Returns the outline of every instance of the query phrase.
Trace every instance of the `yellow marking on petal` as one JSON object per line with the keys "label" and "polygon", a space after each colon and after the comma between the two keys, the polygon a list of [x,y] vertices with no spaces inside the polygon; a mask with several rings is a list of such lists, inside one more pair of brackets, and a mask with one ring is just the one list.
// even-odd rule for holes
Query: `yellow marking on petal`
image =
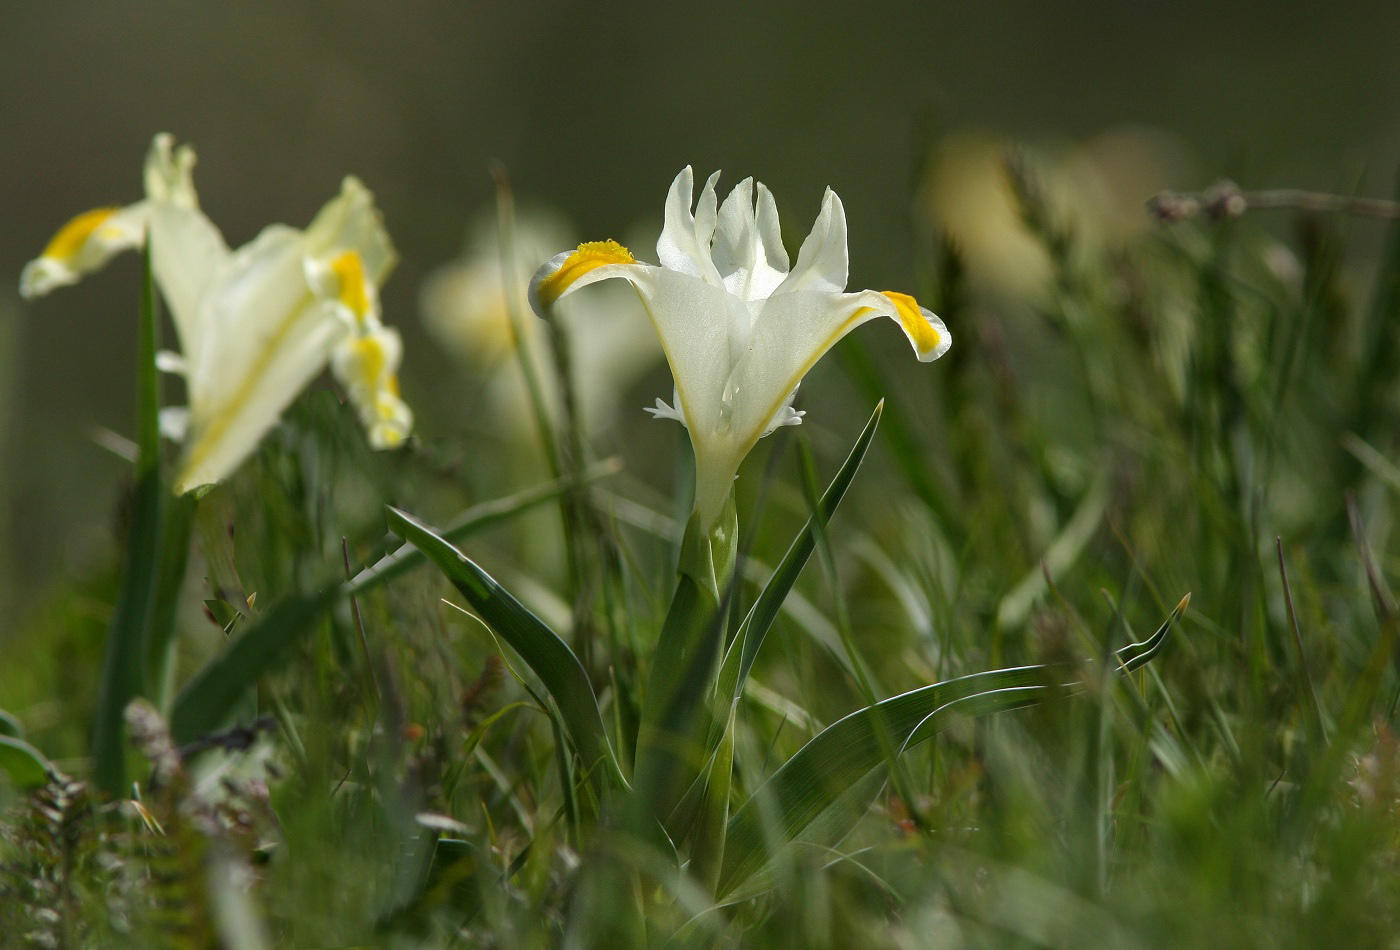
{"label": "yellow marking on petal", "polygon": [[340,302],[360,320],[366,319],[370,309],[370,303],[364,266],[360,255],[354,250],[346,250],[331,260],[328,266],[337,279],[339,287],[337,296]]}
{"label": "yellow marking on petal", "polygon": [[386,381],[386,388],[391,395],[396,398],[401,397],[400,388],[397,374],[391,374]]}
{"label": "yellow marking on petal", "polygon": [[63,226],[44,249],[42,256],[66,262],[70,262],[79,255],[95,231],[110,219],[120,209],[114,208],[101,208],[79,214]]}
{"label": "yellow marking on petal", "polygon": [[[185,456],[176,484],[176,491],[182,493],[196,486],[186,484],[192,472],[202,466],[206,457],[213,451],[256,390],[264,373],[268,370],[274,356],[294,327],[296,322],[312,299],[308,294],[296,307],[292,308],[270,336],[265,339],[264,345],[235,391],[207,422],[193,444],[187,444]],[[225,472],[219,478],[224,478],[231,473]]]}
{"label": "yellow marking on petal", "polygon": [[914,342],[920,354],[932,352],[940,345],[940,335],[933,325],[922,314],[921,309],[915,298],[906,294],[890,291],[881,292],[895,305],[897,315],[906,333]]}
{"label": "yellow marking on petal", "polygon": [[614,264],[631,264],[636,262],[629,249],[610,239],[604,241],[583,243],[563,263],[556,271],[538,285],[536,293],[540,305],[545,308],[551,307],[575,281],[598,267]]}
{"label": "yellow marking on petal", "polygon": [[355,361],[361,384],[371,389],[376,388],[379,381],[385,370],[386,358],[384,348],[375,337],[367,337],[354,341],[350,344],[355,354]]}

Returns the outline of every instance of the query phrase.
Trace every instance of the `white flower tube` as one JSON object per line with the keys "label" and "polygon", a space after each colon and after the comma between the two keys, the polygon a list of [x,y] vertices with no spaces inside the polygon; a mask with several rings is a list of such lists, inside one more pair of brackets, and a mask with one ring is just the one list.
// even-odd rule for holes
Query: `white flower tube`
{"label": "white flower tube", "polygon": [[696,507],[706,525],[717,519],[739,466],[758,440],[778,427],[802,421],[790,404],[803,377],[843,335],[868,320],[886,316],[899,322],[920,361],[931,361],[946,352],[952,341],[942,320],[903,293],[871,291],[845,293],[848,265],[845,214],[839,198],[828,189],[819,215],[792,268],[781,241],[776,206],[769,190],[747,178],[719,206],[715,192],[717,173],[707,181],[692,212],[693,177],[689,166],[674,180],[667,198],[664,229],[657,247],[660,267],[636,261],[627,249],[612,241],[586,243],[543,264],[529,288],[532,307],[542,316],[562,297],[590,283],[616,277],[628,281],[638,293],[660,339],[675,381],[676,407],[658,401],[654,416],[680,419],[689,430],[697,465]]}
{"label": "white flower tube", "polygon": [[66,225],[21,276],[21,292],[28,297],[42,295],[100,267],[117,251],[140,246],[148,233],[155,279],[168,303],[182,353],[163,355],[159,365],[186,377],[189,406],[171,411],[164,431],[183,436],[184,452],[174,486],[178,494],[225,479],[252,451],[290,403],[336,353],[335,367],[376,449],[400,445],[412,427],[412,414],[398,397],[396,372],[402,350],[396,334],[381,324],[377,292],[396,260],[371,194],[354,178],[345,178],[340,195],[328,203],[305,231],[273,224],[241,249],[229,250],[216,226],[200,211],[192,179],[195,156],[188,146],[173,150],[170,136],[157,136],[146,159],[146,200],[120,209],[87,212]]}

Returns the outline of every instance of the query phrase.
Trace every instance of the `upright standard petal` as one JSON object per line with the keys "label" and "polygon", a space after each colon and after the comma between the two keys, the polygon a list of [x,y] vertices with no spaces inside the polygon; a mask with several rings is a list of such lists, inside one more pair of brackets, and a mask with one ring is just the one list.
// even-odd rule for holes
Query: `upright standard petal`
{"label": "upright standard petal", "polygon": [[844,291],[848,278],[847,229],[844,208],[838,196],[828,187],[823,199],[822,207],[812,229],[800,248],[796,264],[782,285],[774,293],[792,290],[815,290],[831,292]]}
{"label": "upright standard petal", "polygon": [[788,259],[779,239],[776,207],[768,190],[759,183],[758,209],[754,203],[752,179],[745,179],[731,193],[720,208],[712,251],[713,260],[728,292],[743,300],[760,300],[768,297],[788,275]]}
{"label": "upright standard petal", "polygon": [[702,191],[697,211],[692,212],[693,190],[693,173],[688,165],[673,181],[667,196],[663,229],[657,245],[658,258],[663,268],[693,276],[717,286],[723,284],[711,255],[711,244],[717,220],[715,187],[719,172],[710,177]]}

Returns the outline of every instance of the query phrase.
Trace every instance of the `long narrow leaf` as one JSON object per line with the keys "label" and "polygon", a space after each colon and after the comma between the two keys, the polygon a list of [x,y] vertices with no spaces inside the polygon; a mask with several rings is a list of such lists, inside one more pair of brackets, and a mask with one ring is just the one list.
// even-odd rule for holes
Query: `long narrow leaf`
{"label": "long narrow leaf", "polygon": [[11,783],[18,789],[26,791],[41,787],[48,782],[52,768],[40,752],[19,738],[0,735],[0,771],[7,774]]}
{"label": "long narrow leaf", "polygon": [[419,549],[440,569],[490,627],[520,655],[539,678],[557,706],[588,774],[595,778],[605,769],[620,785],[626,785],[609,744],[595,694],[580,662],[567,643],[479,567],[428,526],[395,508],[388,508],[389,528]]}
{"label": "long narrow leaf", "polygon": [[[764,864],[767,842],[786,843],[798,834],[857,781],[886,758],[879,728],[907,748],[928,738],[957,720],[1013,709],[1039,702],[1054,690],[1078,687],[1077,683],[1064,680],[1063,668],[1037,665],[974,674],[904,693],[846,716],[807,743],[743,804],[729,823],[724,863],[716,896],[722,898]],[[1148,640],[1122,648],[1115,654],[1121,671],[1132,671],[1152,659],[1166,644],[1171,628],[1187,606],[1186,597]]]}
{"label": "long narrow leaf", "polygon": [[144,274],[138,322],[137,375],[137,453],[129,535],[125,556],[122,585],[107,639],[93,734],[93,780],[111,797],[124,794],[126,782],[124,729],[124,710],[131,698],[145,694],[150,625],[156,609],[156,598],[161,562],[161,526],[165,492],[160,466],[159,419],[159,385],[156,362],[158,324],[149,244],[144,255]]}
{"label": "long narrow leaf", "polygon": [[[243,622],[228,649],[198,672],[178,693],[171,716],[171,731],[178,742],[185,743],[224,724],[235,703],[258,678],[281,663],[302,639],[342,597],[364,594],[426,562],[424,553],[407,544],[388,554],[389,545],[381,545],[374,563],[358,571],[350,582],[337,579],[343,568],[326,567],[326,582],[318,593],[285,597],[251,621]],[[500,499],[476,505],[461,514],[442,535],[448,538],[462,538],[557,497],[574,485],[609,475],[617,470],[616,462],[604,462],[575,477],[551,481]]]}
{"label": "long narrow leaf", "polygon": [[259,676],[281,664],[297,645],[301,634],[310,629],[341,594],[338,588],[330,588],[311,595],[297,595],[282,599],[233,640],[231,645],[201,669],[179,692],[171,718],[171,732],[176,742],[182,744],[221,727],[234,706]]}
{"label": "long narrow leaf", "polygon": [[[798,534],[746,616],[725,658],[719,677],[719,696],[737,700],[742,694],[744,684],[765,638],[783,603],[815,548],[817,517],[814,513]],[[819,513],[822,523],[829,521],[853,480],[875,434],[884,406],[882,399],[877,405],[851,450],[819,502]]]}

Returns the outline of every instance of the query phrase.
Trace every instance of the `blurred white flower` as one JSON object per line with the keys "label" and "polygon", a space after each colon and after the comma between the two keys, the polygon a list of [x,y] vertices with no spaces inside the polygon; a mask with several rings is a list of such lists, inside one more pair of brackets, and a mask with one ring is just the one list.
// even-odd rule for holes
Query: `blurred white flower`
{"label": "blurred white flower", "polygon": [[791,270],[780,236],[777,209],[769,190],[749,178],[739,183],[720,207],[715,194],[716,172],[707,182],[692,213],[693,173],[687,166],[673,182],[667,199],[664,228],[657,246],[660,267],[637,262],[626,248],[612,241],[587,243],[551,258],[536,274],[530,286],[531,305],[543,317],[567,293],[597,281],[617,277],[631,284],[648,312],[666,355],[675,382],[675,407],[657,400],[654,416],[677,419],[687,425],[697,461],[696,507],[706,527],[717,519],[739,466],[758,439],[781,426],[802,421],[791,405],[800,381],[825,352],[854,327],[880,316],[898,321],[920,360],[937,359],[952,342],[942,321],[905,294],[872,291],[844,293],[848,272],[846,221],[840,200],[828,188],[820,213]]}
{"label": "blurred white flower", "polygon": [[42,295],[102,266],[115,252],[140,246],[149,234],[154,275],[167,303],[180,341],[180,353],[161,353],[158,366],[186,378],[189,406],[164,412],[162,430],[185,445],[174,487],[179,494],[224,479],[247,457],[293,399],[331,360],[376,449],[401,445],[412,427],[412,414],[399,397],[396,374],[402,348],[396,332],[381,323],[377,293],[396,259],[370,193],[354,178],[345,178],[340,195],[325,205],[305,231],[272,224],[246,246],[230,251],[216,226],[200,211],[192,179],[195,156],[189,145],[174,149],[170,135],[159,135],[152,144],[145,167],[146,199],[126,207],[86,212],[64,226],[21,276],[21,291],[27,298]]}
{"label": "blurred white flower", "polygon": [[[516,350],[523,345],[551,412],[559,397],[546,327],[529,317],[526,274],[560,245],[570,243],[567,226],[557,216],[537,212],[518,214],[514,223],[511,261],[503,260],[495,217],[482,222],[461,256],[434,272],[425,283],[419,301],[426,326],[453,357],[486,378],[490,416],[503,436],[533,438],[533,410]],[[643,329],[646,319],[634,295],[626,291],[570,301],[555,314],[569,332],[574,382],[584,429],[596,433],[607,429],[616,421],[621,398],[662,356],[654,336]],[[518,329],[512,324],[511,309],[522,318]]]}

